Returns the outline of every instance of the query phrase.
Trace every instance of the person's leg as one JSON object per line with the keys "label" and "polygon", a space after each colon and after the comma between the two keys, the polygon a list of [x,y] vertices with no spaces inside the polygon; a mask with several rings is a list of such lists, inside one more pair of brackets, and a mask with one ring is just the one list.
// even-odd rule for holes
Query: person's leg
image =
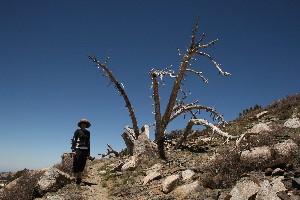
{"label": "person's leg", "polygon": [[86,150],[81,150],[80,153],[81,153],[80,160],[78,167],[78,172],[77,179],[76,183],[79,184],[81,183],[82,177],[83,172],[85,167],[88,155],[88,151]]}
{"label": "person's leg", "polygon": [[76,178],[76,184],[80,184],[82,180],[82,172],[78,172]]}
{"label": "person's leg", "polygon": [[75,180],[78,176],[78,173],[74,173],[73,171],[73,177]]}
{"label": "person's leg", "polygon": [[80,173],[81,163],[81,159],[82,155],[79,149],[78,150],[77,148],[76,153],[74,157],[73,164],[72,172],[73,170],[73,178],[75,179],[76,183],[79,181],[77,181],[80,175],[80,177],[82,176],[78,173]]}

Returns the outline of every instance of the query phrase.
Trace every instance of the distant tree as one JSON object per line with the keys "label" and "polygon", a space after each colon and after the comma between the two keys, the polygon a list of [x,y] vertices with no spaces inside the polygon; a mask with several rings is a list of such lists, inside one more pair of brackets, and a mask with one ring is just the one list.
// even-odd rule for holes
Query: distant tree
{"label": "distant tree", "polygon": [[257,104],[256,103],[254,107],[250,107],[248,110],[248,108],[242,111],[242,113],[239,113],[239,117],[244,116],[250,112],[257,110],[262,109],[262,106],[261,106]]}
{"label": "distant tree", "polygon": [[[217,125],[211,123],[205,119],[198,118],[201,109],[209,112],[213,120],[217,120],[219,125],[225,122],[224,118],[214,108],[205,106],[198,104],[198,100],[190,103],[186,103],[187,94],[182,87],[184,84],[185,78],[189,73],[197,76],[205,82],[203,83],[208,83],[208,79],[204,77],[203,73],[191,68],[191,61],[196,60],[197,56],[208,58],[221,75],[228,76],[231,74],[230,73],[223,71],[218,63],[207,53],[203,51],[218,42],[217,39],[202,45],[202,43],[206,33],[203,33],[198,40],[197,36],[199,17],[192,32],[191,41],[185,52],[178,49],[178,52],[182,59],[179,66],[179,71],[175,73],[170,67],[163,69],[152,69],[149,73],[152,83],[153,92],[152,97],[154,102],[155,128],[155,140],[157,144],[159,154],[162,159],[166,158],[165,153],[164,146],[166,135],[166,130],[169,124],[176,118],[183,115],[190,114],[191,118],[188,123],[179,141],[174,148],[178,148],[184,140],[186,140],[187,136],[193,133],[192,127],[195,125],[203,125],[212,129],[212,130],[228,140],[237,138],[237,136],[233,136],[220,130]],[[95,63],[97,67],[102,69],[106,75],[114,85],[125,101],[132,123],[132,127],[125,126],[129,136],[124,137],[126,134],[122,134],[123,138],[128,140],[129,137],[131,141],[138,138],[141,132],[139,130],[136,115],[135,117],[135,112],[125,91],[122,83],[119,83],[107,66],[108,56],[104,62],[100,62],[95,56],[88,56]],[[162,112],[159,90],[159,86],[163,84],[163,78],[166,76],[173,78],[173,86],[171,90],[168,102],[164,112]]]}
{"label": "distant tree", "polygon": [[257,104],[254,106],[254,110],[257,110],[262,108],[263,107]]}

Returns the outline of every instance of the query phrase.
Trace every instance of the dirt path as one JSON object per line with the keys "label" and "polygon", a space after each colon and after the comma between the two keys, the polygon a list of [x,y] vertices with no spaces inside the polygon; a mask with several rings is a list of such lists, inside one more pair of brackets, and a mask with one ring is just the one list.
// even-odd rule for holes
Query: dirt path
{"label": "dirt path", "polygon": [[87,166],[87,175],[84,179],[85,186],[81,186],[82,191],[83,190],[82,194],[86,199],[91,200],[108,200],[113,199],[108,196],[108,189],[102,186],[102,180],[103,178],[100,173],[100,169],[105,165],[105,161],[95,160]]}

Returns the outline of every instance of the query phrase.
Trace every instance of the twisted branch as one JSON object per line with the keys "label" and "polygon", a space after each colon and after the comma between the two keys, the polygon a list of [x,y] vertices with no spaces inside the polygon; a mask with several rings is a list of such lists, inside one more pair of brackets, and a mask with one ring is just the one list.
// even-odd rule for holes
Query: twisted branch
{"label": "twisted branch", "polygon": [[218,127],[204,119],[193,119],[189,120],[195,125],[203,125],[212,129],[213,132],[215,132],[224,138],[226,138],[226,140],[233,140],[239,138],[239,136],[234,136],[222,131]]}
{"label": "twisted branch", "polygon": [[[157,70],[151,69],[151,71],[149,73],[153,79],[154,76],[155,78],[158,77],[160,78],[160,83],[164,83],[163,80],[163,76],[166,75],[170,76],[172,78],[176,78],[176,75],[173,74],[176,73],[172,70],[168,70],[172,67],[172,65],[166,68],[161,70]],[[151,89],[153,86],[152,84],[152,86]]]}
{"label": "twisted branch", "polygon": [[190,72],[195,74],[201,78],[205,83],[208,83],[208,79],[203,76],[202,73],[203,72],[198,72],[192,69],[186,69],[187,72]]}
{"label": "twisted branch", "polygon": [[[197,36],[198,28],[200,19],[199,15],[196,21],[196,23],[192,31],[192,37],[191,35],[192,40],[191,38],[191,43],[190,47],[192,48],[195,44],[196,34]],[[201,43],[199,41],[196,43]]]}
{"label": "twisted branch", "polygon": [[174,120],[177,117],[188,111],[197,110],[206,110],[204,111],[212,113],[214,117],[212,118],[215,120],[221,121],[223,123],[225,122],[224,117],[218,113],[215,109],[210,107],[199,105],[194,105],[193,103],[191,104],[183,105],[175,110],[174,109],[174,114],[171,116],[170,121]]}
{"label": "twisted branch", "polygon": [[216,133],[224,138],[226,138],[226,142],[229,140],[234,140],[240,137],[238,136],[233,136],[225,132],[224,132],[218,128],[218,127],[204,119],[190,119],[187,125],[183,136],[177,143],[174,148],[175,149],[176,149],[185,141],[189,134],[191,134],[192,130],[192,127],[195,125],[203,125],[207,127],[207,128],[211,128],[213,132],[217,132]]}
{"label": "twisted branch", "polygon": [[196,53],[202,56],[206,57],[211,60],[211,61],[218,70],[219,72],[219,74],[221,74],[225,76],[227,76],[231,75],[230,73],[226,72],[223,71],[220,66],[222,66],[216,62],[209,54],[202,52],[198,52]]}
{"label": "twisted branch", "polygon": [[109,57],[107,57],[107,58],[104,64],[103,65],[100,61],[99,62],[95,56],[88,56],[90,60],[97,64],[95,65],[99,68],[101,67],[107,76],[110,80],[112,82],[116,85],[115,86],[122,96],[126,104],[126,108],[127,107],[133,124],[134,134],[135,132],[135,137],[137,138],[139,134],[139,130],[133,107],[132,106],[126,93],[124,89],[124,88],[123,84],[120,84],[113,75],[111,71],[107,68],[106,64],[108,61]]}
{"label": "twisted branch", "polygon": [[199,46],[199,45],[203,40],[206,35],[207,34],[203,33],[202,34],[198,42],[197,41],[197,46]]}
{"label": "twisted branch", "polygon": [[218,39],[217,39],[215,40],[214,40],[204,45],[200,45],[199,43],[199,48],[207,48],[214,45],[214,44],[218,42]]}
{"label": "twisted branch", "polygon": [[119,152],[113,149],[110,144],[107,144],[108,148],[105,154],[97,154],[99,155],[103,156],[101,157],[103,158],[108,155],[113,154],[111,153],[115,154],[115,157],[118,157],[119,156]]}

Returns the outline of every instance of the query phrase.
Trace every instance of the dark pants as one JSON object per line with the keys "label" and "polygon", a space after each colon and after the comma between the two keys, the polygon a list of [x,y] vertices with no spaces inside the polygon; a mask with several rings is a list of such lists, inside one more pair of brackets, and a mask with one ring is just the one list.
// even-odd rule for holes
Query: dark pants
{"label": "dark pants", "polygon": [[83,172],[83,171],[85,167],[88,155],[88,150],[86,149],[76,149],[76,155],[74,156],[73,165],[73,170],[72,168],[73,173]]}

